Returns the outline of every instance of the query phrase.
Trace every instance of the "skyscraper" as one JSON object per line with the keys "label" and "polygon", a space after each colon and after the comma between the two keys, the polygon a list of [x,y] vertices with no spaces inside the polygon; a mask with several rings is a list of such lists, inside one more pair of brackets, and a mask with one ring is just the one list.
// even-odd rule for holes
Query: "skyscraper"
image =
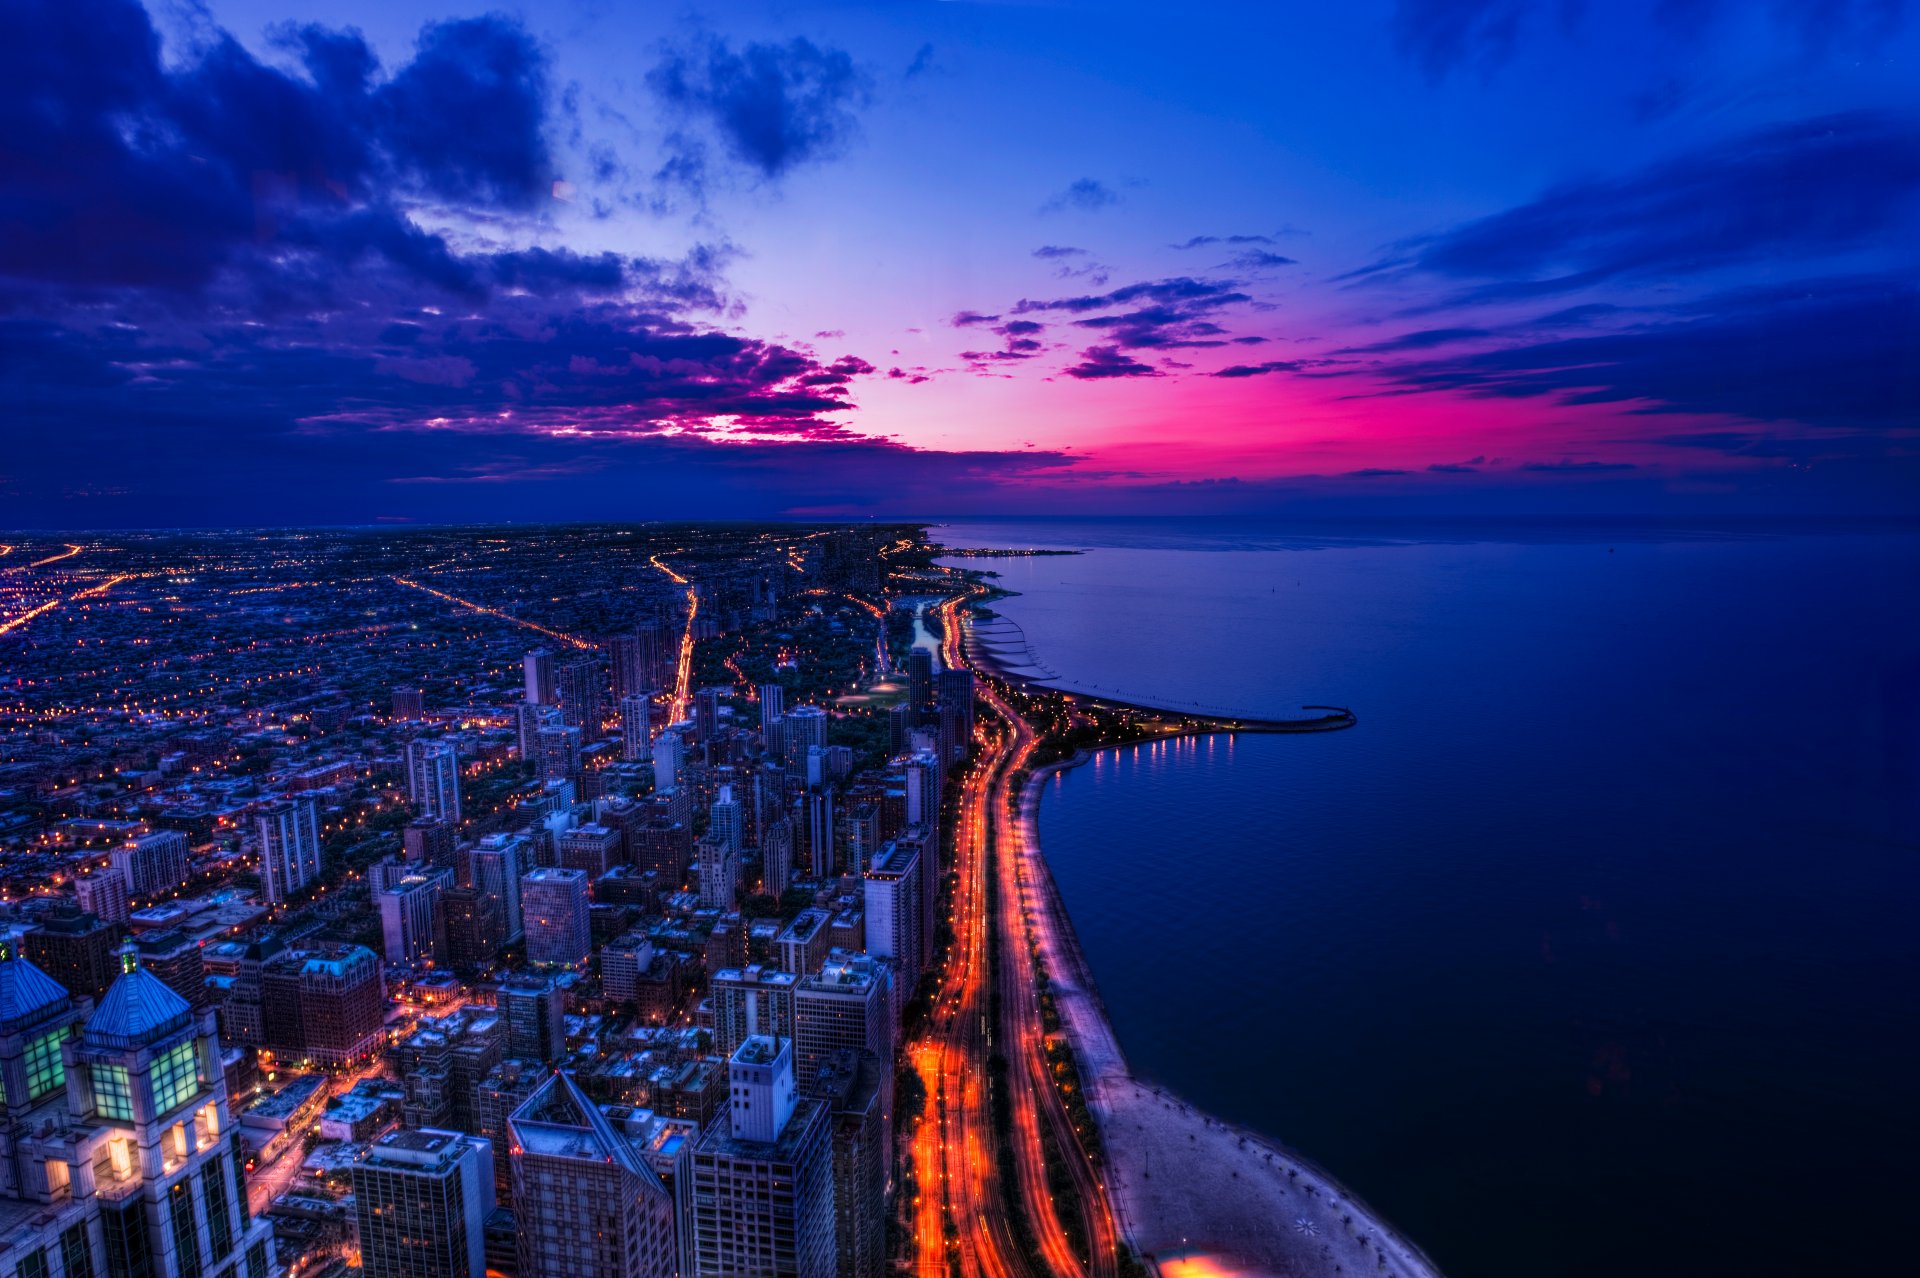
{"label": "skyscraper", "polygon": [[885,1271],[886,1188],[891,1149],[889,1102],[885,1099],[886,1059],[863,1051],[844,1049],[834,1052],[802,1082],[802,1090],[823,1100],[831,1112],[836,1255],[835,1278],[879,1278]]}
{"label": "skyscraper", "polygon": [[581,749],[583,734],[580,728],[570,725],[550,724],[539,729],[535,736],[535,752],[541,778],[547,781],[572,781],[578,779],[581,769]]}
{"label": "skyscraper", "polygon": [[425,817],[457,822],[461,819],[460,762],[452,742],[416,739],[407,744],[406,753],[409,799]]}
{"label": "skyscraper", "polygon": [[602,734],[604,679],[598,660],[588,657],[567,662],[557,669],[557,686],[563,721],[566,725],[580,729],[582,743],[590,744],[598,740]]}
{"label": "skyscraper", "polygon": [[769,824],[762,840],[762,891],[776,897],[785,892],[791,883],[794,843],[792,826],[787,820],[781,819]]}
{"label": "skyscraper", "polygon": [[893,1027],[890,992],[870,962],[850,962],[838,957],[825,962],[820,973],[799,978],[794,991],[794,1028],[796,1067],[802,1092],[819,1095],[813,1085],[818,1073],[834,1053],[845,1048],[873,1053],[879,1060],[892,1061]]}
{"label": "skyscraper", "polygon": [[647,761],[652,757],[651,719],[652,715],[651,698],[644,691],[623,696],[618,703],[622,737],[623,758],[629,762]]}
{"label": "skyscraper", "polygon": [[385,959],[389,964],[402,965],[429,963],[437,960],[443,947],[444,930],[443,889],[451,883],[451,874],[446,871],[406,874],[373,895],[381,923]]}
{"label": "skyscraper", "polygon": [[535,869],[521,877],[521,892],[527,959],[530,963],[560,966],[577,966],[584,963],[591,951],[587,874],[580,870],[551,867]]}
{"label": "skyscraper", "polygon": [[492,1148],[487,1141],[449,1131],[425,1129],[393,1131],[373,1142],[354,1162],[350,1171],[362,1268],[365,1278],[485,1278],[484,1224],[495,1203]]}
{"label": "skyscraper", "polygon": [[606,1118],[566,1074],[557,1071],[508,1118],[520,1278],[673,1278],[678,1267],[673,1197],[632,1143],[613,1130]]}
{"label": "skyscraper", "polygon": [[783,748],[784,686],[777,683],[766,683],[758,686],[761,732],[769,752],[778,757]]}
{"label": "skyscraper", "polygon": [[76,895],[81,908],[111,923],[125,925],[130,915],[130,891],[125,873],[114,865],[106,865],[75,880]]}
{"label": "skyscraper", "polygon": [[258,815],[256,825],[260,846],[260,869],[264,895],[269,902],[283,903],[316,879],[322,866],[316,805],[309,799],[297,799],[272,805]]}
{"label": "skyscraper", "polygon": [[908,843],[888,843],[870,860],[863,879],[868,951],[875,955],[893,958],[900,966],[900,978],[904,987],[911,990],[922,969],[922,928],[920,848]]}
{"label": "skyscraper", "polygon": [[785,713],[783,720],[783,747],[788,761],[803,760],[809,747],[826,747],[827,717],[825,710],[817,706],[801,706]]}
{"label": "skyscraper", "polygon": [[524,698],[527,703],[537,705],[554,705],[557,701],[554,660],[551,652],[543,647],[527,653],[523,660],[524,686]]}
{"label": "skyscraper", "polygon": [[709,832],[721,839],[726,845],[729,855],[736,859],[741,855],[744,847],[744,816],[741,805],[731,784],[723,784],[719,789],[717,796],[710,809]]}
{"label": "skyscraper", "polygon": [[694,846],[699,862],[699,897],[703,908],[729,912],[737,907],[738,864],[723,834],[710,829]]}
{"label": "skyscraper", "polygon": [[504,943],[511,944],[520,940],[524,934],[521,900],[521,877],[530,867],[531,845],[523,835],[496,833],[483,836],[469,856],[472,885],[497,901]]}
{"label": "skyscraper", "polygon": [[455,869],[457,841],[452,823],[437,818],[430,817],[413,820],[402,830],[404,859],[414,868]]}
{"label": "skyscraper", "polygon": [[745,968],[722,968],[714,972],[709,985],[708,999],[712,1014],[715,1051],[724,1057],[753,1035],[769,1035],[789,1041],[795,1034],[795,994],[799,979],[792,973],[754,964]]}
{"label": "skyscraper", "polygon": [[189,876],[189,844],[185,835],[175,830],[162,830],[138,836],[110,854],[111,864],[126,875],[131,898],[142,899],[171,891],[185,884]]}
{"label": "skyscraper", "polygon": [[506,1024],[506,1054],[514,1058],[540,1061],[553,1066],[566,1055],[565,1039],[564,992],[550,974],[518,973],[504,981],[497,1000]]}
{"label": "skyscraper", "polygon": [[655,792],[663,794],[676,790],[680,770],[685,760],[685,741],[681,732],[670,729],[661,733],[654,741],[652,752],[655,775]]}
{"label": "skyscraper", "polygon": [[832,1278],[835,1272],[834,1209],[830,1115],[823,1101],[798,1096],[793,1075],[791,1044],[764,1035],[744,1041],[729,1057],[729,1114],[704,1131],[693,1152],[693,1272],[700,1278],[742,1275],[790,1275],[794,1278]]}
{"label": "skyscraper", "polygon": [[908,654],[909,693],[908,702],[912,707],[917,722],[923,722],[931,716],[935,702],[933,655],[927,648],[915,647]]}

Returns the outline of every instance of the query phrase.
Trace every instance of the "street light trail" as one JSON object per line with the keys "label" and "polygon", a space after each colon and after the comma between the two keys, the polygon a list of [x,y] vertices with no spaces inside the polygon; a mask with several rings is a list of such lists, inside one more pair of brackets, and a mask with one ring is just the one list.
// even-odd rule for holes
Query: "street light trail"
{"label": "street light trail", "polygon": [[0,633],[5,633],[23,626],[35,618],[65,604],[103,594],[115,584],[128,578],[129,574],[120,574],[107,579],[72,595],[51,600],[0,624]]}
{"label": "street light trail", "polygon": [[597,646],[593,642],[517,617],[497,609],[432,588],[409,578],[395,576],[390,579],[404,586],[419,590],[442,600],[473,611],[528,628],[584,650],[590,650]]}
{"label": "street light trail", "polygon": [[34,568],[57,562],[74,557],[81,553],[83,548],[79,545],[68,543],[66,552],[44,558],[25,565],[29,568]]}
{"label": "street light trail", "polygon": [[675,686],[670,706],[670,722],[678,723],[684,720],[690,700],[690,688],[694,639],[694,624],[698,609],[699,597],[690,580],[667,565],[657,553],[650,557],[650,563],[676,583],[687,587],[686,594],[688,609],[677,665]]}

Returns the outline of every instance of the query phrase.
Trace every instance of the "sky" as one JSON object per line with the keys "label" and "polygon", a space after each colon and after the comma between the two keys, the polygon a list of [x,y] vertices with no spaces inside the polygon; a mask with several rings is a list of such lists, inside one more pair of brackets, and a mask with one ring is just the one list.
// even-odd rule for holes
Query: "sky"
{"label": "sky", "polygon": [[1920,514],[1920,16],[1903,0],[1382,0],[1177,6],[1118,0],[658,4],[589,0],[505,9],[432,0],[3,0],[10,36],[0,47],[0,526],[53,528],[576,519],[1125,514],[1279,516]]}

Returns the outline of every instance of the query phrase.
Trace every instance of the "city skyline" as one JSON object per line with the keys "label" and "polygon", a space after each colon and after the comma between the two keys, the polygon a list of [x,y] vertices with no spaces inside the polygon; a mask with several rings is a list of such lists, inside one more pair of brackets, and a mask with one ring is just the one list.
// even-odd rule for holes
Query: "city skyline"
{"label": "city skyline", "polygon": [[1160,7],[991,4],[736,6],[703,15],[564,4],[508,16],[447,4],[331,2],[320,15],[255,0],[149,12],[129,0],[24,7],[0,95],[12,146],[0,160],[0,291],[10,415],[0,486],[10,526],[72,527],[941,514],[1751,514],[1911,512],[1919,133],[1908,66],[1920,35],[1902,2],[1733,6],[1664,0],[1599,8],[1510,0],[1398,0],[1338,10],[1229,5],[1169,21]]}

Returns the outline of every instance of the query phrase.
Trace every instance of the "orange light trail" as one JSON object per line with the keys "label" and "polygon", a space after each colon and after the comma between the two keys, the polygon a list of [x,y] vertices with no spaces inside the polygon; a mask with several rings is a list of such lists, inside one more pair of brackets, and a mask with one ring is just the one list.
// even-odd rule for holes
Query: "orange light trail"
{"label": "orange light trail", "polygon": [[70,596],[51,600],[0,624],[0,634],[23,626],[35,618],[64,604],[103,594],[115,584],[128,578],[129,573],[115,576]]}
{"label": "orange light trail", "polygon": [[512,615],[500,610],[432,588],[409,578],[395,576],[391,579],[398,584],[419,590],[442,600],[470,610],[528,628],[584,650],[592,650],[596,645],[589,641]]}
{"label": "orange light trail", "polygon": [[650,563],[676,583],[687,586],[688,612],[677,665],[675,689],[670,707],[670,722],[678,723],[684,720],[690,699],[690,688],[694,638],[694,623],[698,608],[698,595],[689,579],[672,569],[656,554],[650,557]]}

